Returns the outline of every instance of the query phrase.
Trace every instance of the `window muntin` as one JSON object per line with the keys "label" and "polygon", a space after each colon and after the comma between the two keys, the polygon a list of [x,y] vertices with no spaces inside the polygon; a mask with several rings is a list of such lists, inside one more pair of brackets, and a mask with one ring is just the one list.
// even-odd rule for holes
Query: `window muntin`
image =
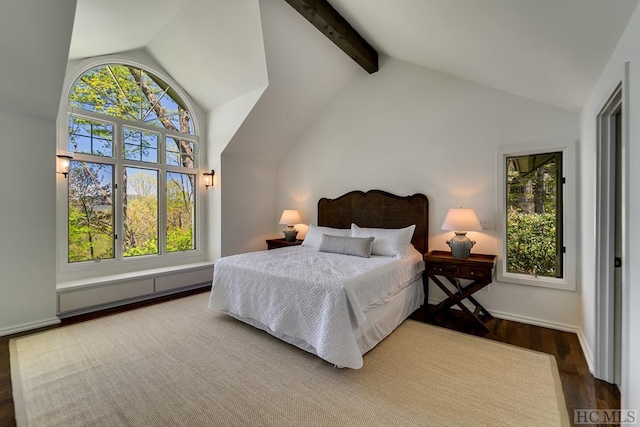
{"label": "window muntin", "polygon": [[71,161],[68,179],[68,258],[70,263],[76,262],[114,258],[115,254],[113,187],[113,166],[108,164],[82,161]]}
{"label": "window muntin", "polygon": [[506,233],[507,248],[506,259],[506,271],[512,273],[559,278],[563,278],[563,252],[562,177],[562,152],[552,152],[506,157],[506,216],[507,220]]}
{"label": "window muntin", "polygon": [[[74,153],[74,167],[87,173],[99,163],[111,171],[110,185],[95,180],[93,191],[110,191],[110,234],[107,240],[105,227],[100,228],[92,222],[98,215],[90,214],[79,215],[69,199],[67,229],[67,264],[78,263],[82,261],[131,258],[143,255],[161,255],[165,253],[196,250],[195,201],[198,144],[190,114],[175,90],[158,77],[137,67],[125,65],[110,64],[92,68],[76,80],[70,91],[67,124],[67,149]],[[173,189],[171,194],[179,195],[184,204],[177,213],[169,207],[168,177],[182,182],[180,191]],[[109,251],[94,246],[96,235],[111,242]],[[167,140],[173,144],[170,150],[179,152],[170,164],[166,160]],[[90,235],[79,233],[78,227],[82,222],[94,224]],[[90,239],[94,238],[93,252],[81,249]],[[104,209],[103,203],[97,211],[100,215]]]}

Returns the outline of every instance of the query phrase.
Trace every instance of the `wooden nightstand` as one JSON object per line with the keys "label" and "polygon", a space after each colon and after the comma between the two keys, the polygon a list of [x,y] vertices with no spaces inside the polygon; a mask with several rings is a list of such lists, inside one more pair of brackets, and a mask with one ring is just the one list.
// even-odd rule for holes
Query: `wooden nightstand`
{"label": "wooden nightstand", "polygon": [[[493,282],[493,270],[496,259],[495,255],[472,254],[466,259],[455,259],[449,251],[432,251],[424,255],[425,265],[425,273],[447,295],[447,299],[438,304],[433,312],[428,315],[433,318],[440,313],[444,312],[454,305],[458,306],[465,314],[475,319],[485,330],[489,331],[479,314],[484,314],[486,320],[492,319],[491,314],[471,295]],[[453,293],[437,276],[444,277],[455,288]],[[474,313],[470,311],[462,302],[467,298],[475,307]],[[473,281],[465,286],[460,285],[460,279],[467,279]]]}
{"label": "wooden nightstand", "polygon": [[289,242],[287,241],[283,238],[278,238],[280,239],[270,239],[266,240],[267,246],[269,251],[270,250],[280,248],[293,246],[297,246],[302,244],[303,240],[297,240],[293,242]]}

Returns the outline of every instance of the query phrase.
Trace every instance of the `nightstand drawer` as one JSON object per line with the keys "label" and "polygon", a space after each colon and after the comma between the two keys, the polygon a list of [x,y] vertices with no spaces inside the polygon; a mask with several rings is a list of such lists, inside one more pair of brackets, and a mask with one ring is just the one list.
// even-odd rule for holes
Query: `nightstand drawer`
{"label": "nightstand drawer", "polygon": [[458,267],[454,265],[443,265],[427,265],[426,267],[427,273],[432,273],[432,274],[448,276],[457,277],[458,275]]}
{"label": "nightstand drawer", "polygon": [[480,268],[475,268],[464,266],[458,266],[458,272],[456,277],[466,279],[490,279],[492,275],[492,270],[488,269]]}

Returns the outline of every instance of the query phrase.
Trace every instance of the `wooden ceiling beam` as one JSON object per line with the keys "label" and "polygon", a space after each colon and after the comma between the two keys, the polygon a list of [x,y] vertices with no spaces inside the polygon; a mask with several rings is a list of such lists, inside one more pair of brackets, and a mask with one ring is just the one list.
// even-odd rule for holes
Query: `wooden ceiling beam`
{"label": "wooden ceiling beam", "polygon": [[374,48],[331,6],[327,0],[285,0],[299,13],[304,17],[357,63],[365,69],[370,74],[378,71],[378,54]]}

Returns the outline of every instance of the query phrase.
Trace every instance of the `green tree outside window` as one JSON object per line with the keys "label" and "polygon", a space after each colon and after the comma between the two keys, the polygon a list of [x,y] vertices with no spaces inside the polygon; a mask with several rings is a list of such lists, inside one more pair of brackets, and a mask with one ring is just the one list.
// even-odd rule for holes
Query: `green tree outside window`
{"label": "green tree outside window", "polygon": [[507,257],[506,262],[507,272],[561,278],[563,273],[562,214],[562,152],[546,153],[506,158],[507,180],[507,204]]}
{"label": "green tree outside window", "polygon": [[[197,145],[190,113],[174,89],[159,77],[138,67],[120,64],[108,64],[92,68],[78,77],[70,92],[67,149],[74,154],[68,181],[68,263],[116,258],[116,242],[120,241],[121,257],[128,257],[191,250],[195,249],[195,191],[197,172]],[[166,225],[159,225],[159,209],[163,209]],[[161,187],[166,189],[165,197],[159,197]],[[120,199],[114,196],[118,190],[123,191]],[[115,182],[122,182],[120,188],[115,188]],[[121,206],[115,206],[115,200],[121,200]],[[118,223],[123,225],[120,231],[115,229]],[[165,241],[164,247],[160,248],[160,241]]]}

